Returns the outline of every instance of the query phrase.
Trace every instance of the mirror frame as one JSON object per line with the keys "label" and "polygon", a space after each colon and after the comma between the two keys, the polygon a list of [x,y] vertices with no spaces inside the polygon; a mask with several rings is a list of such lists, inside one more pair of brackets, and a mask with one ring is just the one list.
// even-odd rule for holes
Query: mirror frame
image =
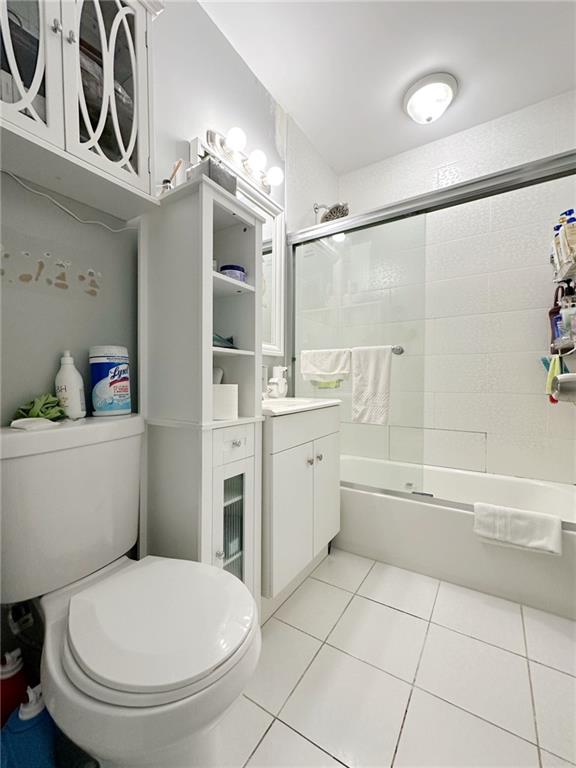
{"label": "mirror frame", "polygon": [[271,217],[273,221],[273,231],[271,240],[272,250],[272,277],[271,298],[273,304],[271,310],[271,340],[262,341],[262,354],[270,356],[284,356],[285,303],[284,298],[286,246],[285,217],[284,209],[267,195],[259,191],[251,184],[238,175],[237,191],[257,213]]}

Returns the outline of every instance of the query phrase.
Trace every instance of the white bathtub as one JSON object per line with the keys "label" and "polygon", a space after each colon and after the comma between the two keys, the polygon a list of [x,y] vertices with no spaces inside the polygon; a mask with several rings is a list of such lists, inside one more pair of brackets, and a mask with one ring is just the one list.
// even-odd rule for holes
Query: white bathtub
{"label": "white bathtub", "polygon": [[[341,468],[342,498],[341,530],[335,542],[336,546],[355,553],[572,618],[576,618],[576,487],[567,485],[395,462],[343,455]],[[563,519],[563,554],[559,557],[487,544],[474,535],[472,505],[477,500],[532,510],[558,514]],[[413,483],[413,489],[434,494],[434,500],[417,495],[394,494],[399,490],[407,490],[405,483]]]}
{"label": "white bathtub", "polygon": [[368,486],[374,490],[413,491],[423,491],[436,499],[470,506],[479,501],[561,516],[566,529],[576,529],[576,486],[572,485],[439,467],[344,455],[341,459],[341,481]]}

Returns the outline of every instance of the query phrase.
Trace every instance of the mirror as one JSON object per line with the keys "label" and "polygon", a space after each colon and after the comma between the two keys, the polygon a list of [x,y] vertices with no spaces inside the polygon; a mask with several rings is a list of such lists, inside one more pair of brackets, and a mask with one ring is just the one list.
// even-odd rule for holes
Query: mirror
{"label": "mirror", "polygon": [[283,209],[266,195],[255,189],[239,178],[237,197],[252,207],[264,220],[262,232],[262,351],[263,355],[284,356],[284,274],[285,252],[285,224]]}

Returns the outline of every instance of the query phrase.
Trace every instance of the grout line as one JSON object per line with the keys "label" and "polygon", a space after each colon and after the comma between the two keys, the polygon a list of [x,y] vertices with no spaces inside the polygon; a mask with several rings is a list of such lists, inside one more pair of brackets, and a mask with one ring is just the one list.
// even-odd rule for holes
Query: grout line
{"label": "grout line", "polygon": [[[246,760],[243,764],[243,768],[247,765],[258,748],[270,730],[275,721],[274,718],[267,727],[261,737],[257,742]],[[256,702],[251,702],[254,703]]]}
{"label": "grout line", "polygon": [[526,664],[529,684],[531,705],[532,709],[533,720],[535,733],[536,743],[538,750],[538,758],[539,768],[542,768],[542,761],[540,747],[538,726],[532,677],[530,666],[530,662],[527,656],[528,654],[528,648],[526,628],[525,623],[523,606],[520,605],[521,618],[524,643],[526,654]]}
{"label": "grout line", "polygon": [[431,622],[439,592],[442,581],[438,581],[437,587],[429,617],[422,645],[417,662],[415,671],[412,679],[410,691],[400,728],[396,742],[390,768],[393,768],[396,758],[408,713],[414,690],[416,678],[419,670],[430,628]]}
{"label": "grout line", "polygon": [[283,725],[288,728],[299,736],[304,739],[340,765],[344,766],[344,768],[349,768],[349,766],[338,758],[333,755],[324,748],[315,742],[309,737],[299,731],[293,726],[278,717],[277,720]]}

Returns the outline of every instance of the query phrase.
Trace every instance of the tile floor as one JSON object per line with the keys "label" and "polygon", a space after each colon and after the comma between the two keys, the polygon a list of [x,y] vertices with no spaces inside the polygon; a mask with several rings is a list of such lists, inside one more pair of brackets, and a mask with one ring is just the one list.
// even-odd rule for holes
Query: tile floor
{"label": "tile floor", "polygon": [[258,670],[241,698],[222,722],[220,768],[328,768],[345,765],[350,768],[419,767],[567,768],[576,765],[576,622],[335,549],[263,626],[263,649]]}

